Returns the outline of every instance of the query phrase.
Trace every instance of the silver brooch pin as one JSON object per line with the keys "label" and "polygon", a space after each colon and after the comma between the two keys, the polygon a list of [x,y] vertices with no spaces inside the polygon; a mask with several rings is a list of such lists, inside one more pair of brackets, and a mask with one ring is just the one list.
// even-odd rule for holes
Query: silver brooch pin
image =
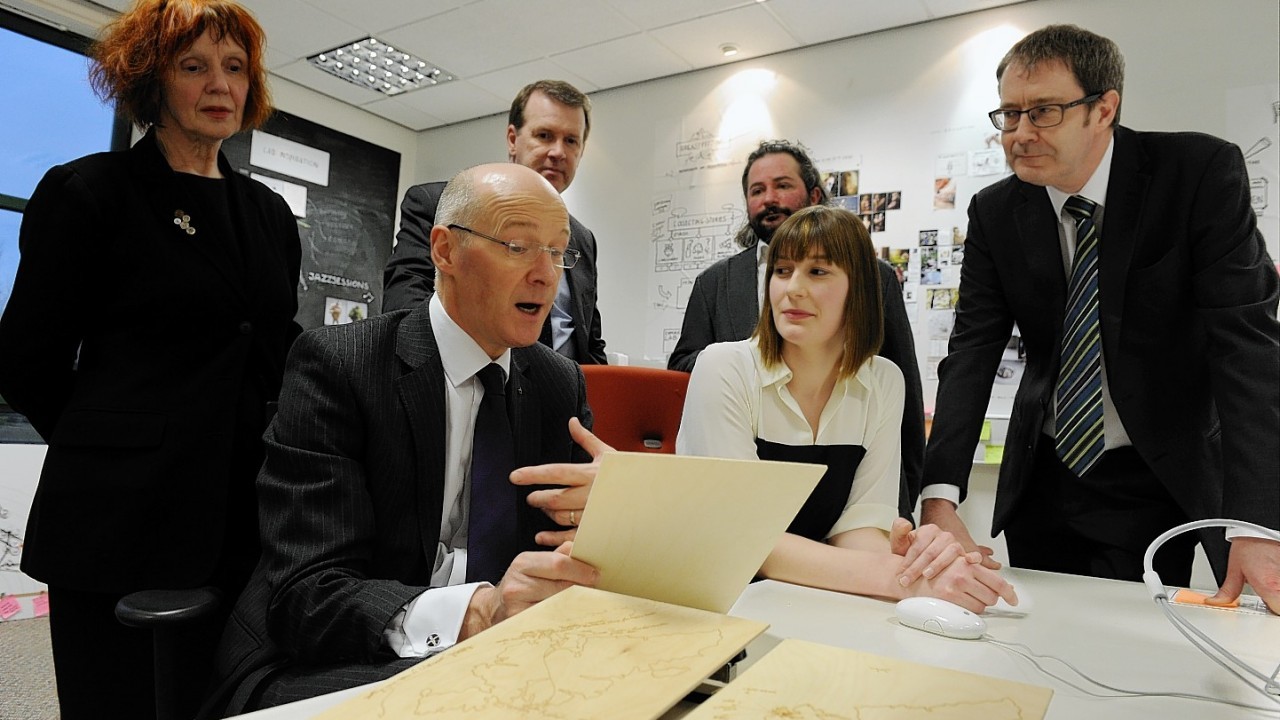
{"label": "silver brooch pin", "polygon": [[196,229],[190,224],[191,217],[180,209],[176,210],[173,222],[183,231],[189,235],[193,235],[196,233]]}

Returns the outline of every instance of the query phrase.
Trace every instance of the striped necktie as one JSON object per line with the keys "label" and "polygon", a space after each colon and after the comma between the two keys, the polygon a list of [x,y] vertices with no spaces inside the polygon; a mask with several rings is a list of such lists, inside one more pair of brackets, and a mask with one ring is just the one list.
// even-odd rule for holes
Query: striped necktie
{"label": "striped necktie", "polygon": [[1070,281],[1061,349],[1060,368],[1056,391],[1057,408],[1056,451],[1063,464],[1077,476],[1083,476],[1103,454],[1104,446],[1098,283],[1099,232],[1094,221],[1097,204],[1080,196],[1071,196],[1064,207],[1076,221],[1076,249]]}

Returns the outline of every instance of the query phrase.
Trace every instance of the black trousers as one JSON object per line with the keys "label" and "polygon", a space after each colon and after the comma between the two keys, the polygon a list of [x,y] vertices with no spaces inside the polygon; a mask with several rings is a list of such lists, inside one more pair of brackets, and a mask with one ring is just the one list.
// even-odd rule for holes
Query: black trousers
{"label": "black trousers", "polygon": [[[1132,446],[1107,451],[1084,477],[1076,477],[1057,457],[1052,438],[1041,437],[1034,461],[1033,475],[1005,532],[1011,564],[1017,567],[1113,579],[1141,581],[1143,570],[1143,556],[1150,542],[1165,531],[1189,519]],[[1154,567],[1166,585],[1189,585],[1197,535],[1188,532],[1165,543],[1154,558]]]}
{"label": "black trousers", "polygon": [[152,636],[150,632],[126,627],[115,621],[114,608],[120,596],[49,586],[51,641],[62,720],[97,719],[109,717],[151,720],[155,718]]}

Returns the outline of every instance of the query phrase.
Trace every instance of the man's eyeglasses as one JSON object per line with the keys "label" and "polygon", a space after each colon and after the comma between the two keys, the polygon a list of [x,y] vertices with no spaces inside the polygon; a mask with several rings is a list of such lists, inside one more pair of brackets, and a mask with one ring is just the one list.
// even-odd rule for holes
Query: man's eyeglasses
{"label": "man's eyeglasses", "polygon": [[1063,121],[1066,110],[1079,105],[1093,102],[1099,99],[1104,93],[1094,93],[1069,103],[1041,105],[1024,110],[1002,109],[991,111],[988,115],[993,125],[999,130],[1009,132],[1018,128],[1021,116],[1025,114],[1033,126],[1040,128],[1048,128],[1060,125]]}
{"label": "man's eyeglasses", "polygon": [[546,253],[551,259],[554,265],[565,269],[569,269],[575,266],[580,256],[580,252],[573,249],[560,249],[542,245],[513,241],[505,241],[457,224],[448,224],[448,228],[462,231],[500,245],[506,248],[508,256],[531,264],[538,257],[534,251],[540,251]]}

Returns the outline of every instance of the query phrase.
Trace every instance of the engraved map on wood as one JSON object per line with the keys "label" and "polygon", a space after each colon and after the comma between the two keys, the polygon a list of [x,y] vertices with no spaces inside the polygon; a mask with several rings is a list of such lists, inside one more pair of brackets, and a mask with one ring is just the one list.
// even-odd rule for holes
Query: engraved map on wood
{"label": "engraved map on wood", "polygon": [[724,664],[768,626],[762,623],[574,586],[557,595],[320,716],[324,720],[357,720],[363,718],[464,718],[487,717],[549,718],[657,718]]}
{"label": "engraved map on wood", "polygon": [[745,718],[800,720],[947,720],[1029,720],[1042,719],[1047,711],[1052,690],[1006,680],[933,667],[865,653],[796,640],[785,640],[688,716],[685,720],[737,720]]}

